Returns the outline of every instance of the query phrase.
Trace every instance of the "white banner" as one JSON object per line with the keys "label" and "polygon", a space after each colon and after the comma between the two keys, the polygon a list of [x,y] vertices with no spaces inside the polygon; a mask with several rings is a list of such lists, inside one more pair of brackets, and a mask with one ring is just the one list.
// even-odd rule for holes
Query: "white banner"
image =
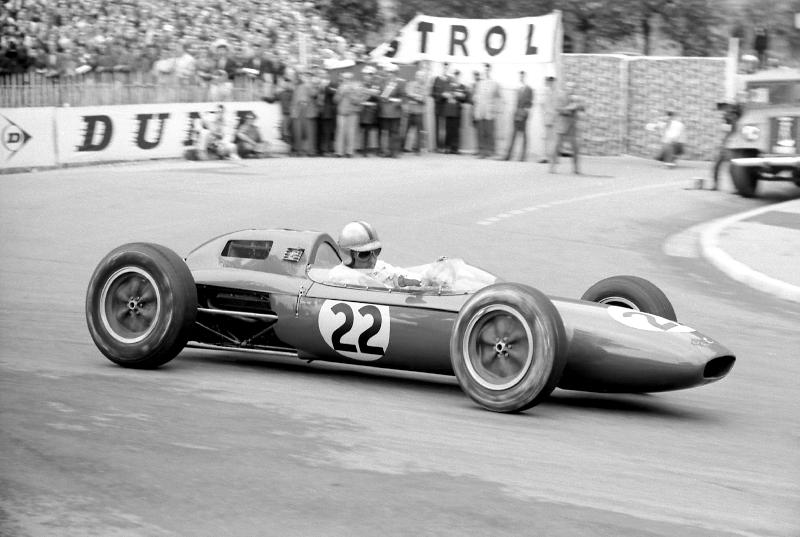
{"label": "white banner", "polygon": [[9,108],[0,110],[0,169],[6,169],[55,166],[56,162],[55,140],[53,126],[54,108]]}
{"label": "white banner", "polygon": [[[65,164],[181,157],[192,142],[192,130],[200,116],[217,109],[218,103],[185,103],[59,108],[55,112],[58,164]],[[279,129],[281,114],[280,105],[257,102],[224,102],[226,122],[233,131],[243,113],[252,112],[256,115],[256,125],[272,148],[284,145],[279,140]]]}
{"label": "white banner", "polygon": [[503,63],[553,62],[555,58],[557,37],[560,30],[560,12],[555,12],[544,16],[509,19],[467,19],[436,17],[418,15],[400,30],[399,34],[392,42],[381,45],[371,52],[373,59],[379,60],[383,59],[398,63],[410,63],[423,60],[470,63],[478,62]]}

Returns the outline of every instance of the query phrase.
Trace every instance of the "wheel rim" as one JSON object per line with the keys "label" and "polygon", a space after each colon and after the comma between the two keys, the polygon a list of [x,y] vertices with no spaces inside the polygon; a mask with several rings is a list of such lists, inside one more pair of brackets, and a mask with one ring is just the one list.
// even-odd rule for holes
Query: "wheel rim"
{"label": "wheel rim", "polygon": [[597,301],[602,304],[618,306],[630,309],[637,311],[641,311],[639,307],[635,303],[629,299],[624,297],[613,296],[611,297],[606,297]]}
{"label": "wheel rim", "polygon": [[495,391],[504,390],[514,386],[526,375],[533,362],[533,351],[534,345],[533,336],[526,320],[518,311],[508,306],[495,304],[482,308],[472,317],[466,329],[462,349],[467,369],[474,380],[484,388]]}
{"label": "wheel rim", "polygon": [[159,290],[153,277],[141,268],[129,266],[118,270],[107,279],[100,295],[100,314],[102,323],[107,332],[117,341],[128,344],[139,342],[148,337],[155,328],[159,316],[161,303]]}

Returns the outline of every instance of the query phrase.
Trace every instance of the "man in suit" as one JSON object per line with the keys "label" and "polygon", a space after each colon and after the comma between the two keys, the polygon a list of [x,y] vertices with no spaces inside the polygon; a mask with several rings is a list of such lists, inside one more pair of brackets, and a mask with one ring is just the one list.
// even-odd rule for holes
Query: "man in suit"
{"label": "man in suit", "polygon": [[555,102],[556,98],[555,89],[556,78],[552,75],[545,78],[544,87],[540,95],[541,109],[541,115],[544,127],[543,138],[544,144],[544,156],[537,162],[542,163],[549,163],[549,157],[552,153],[552,148],[555,141],[554,125],[557,114],[555,108],[556,104]]}
{"label": "man in suit", "polygon": [[318,124],[318,148],[320,153],[324,156],[329,156],[334,153],[334,141],[336,126],[337,106],[334,100],[338,84],[330,76],[327,72],[324,72],[321,81],[321,85],[319,97],[320,104]]}
{"label": "man in suit", "polygon": [[461,121],[462,113],[462,104],[467,100],[467,89],[465,85],[460,82],[460,72],[456,69],[448,79],[448,85],[444,94],[446,101],[444,108],[444,114],[446,123],[445,144],[445,152],[452,154],[459,154]]}
{"label": "man in suit", "polygon": [[528,137],[527,134],[527,125],[530,108],[532,107],[534,94],[533,90],[526,82],[526,75],[525,71],[519,71],[520,86],[517,91],[516,98],[516,106],[514,111],[513,124],[513,129],[505,160],[511,159],[514,146],[518,132],[522,138],[522,151],[519,161],[525,161],[527,156]]}
{"label": "man in suit", "polygon": [[581,173],[579,165],[578,126],[577,126],[579,114],[584,111],[584,107],[576,95],[574,83],[568,83],[566,91],[560,94],[556,102],[556,109],[557,115],[555,125],[556,140],[551,153],[549,172],[555,174],[559,156],[564,141],[568,141],[571,146],[573,161],[573,173],[577,175]]}
{"label": "man in suit", "polygon": [[307,71],[299,71],[299,83],[293,92],[291,107],[291,117],[293,129],[293,153],[299,155],[316,155],[316,128],[318,113],[318,93],[316,85]]}
{"label": "man in suit", "polygon": [[375,76],[376,71],[373,66],[369,65],[363,68],[362,73],[361,98],[359,116],[359,124],[362,130],[362,152],[364,157],[368,156],[370,140],[370,133],[378,129],[378,103],[380,92],[380,86]]}
{"label": "man in suit", "polygon": [[404,82],[397,77],[398,66],[394,64],[389,64],[385,67],[386,77],[381,89],[379,100],[379,109],[378,113],[380,126],[380,136],[383,156],[394,158],[398,157],[401,149],[400,130],[400,124],[403,108],[403,99],[405,95],[405,89]]}
{"label": "man in suit", "polygon": [[406,84],[406,98],[407,120],[405,131],[402,144],[405,150],[411,130],[415,129],[415,134],[414,153],[419,154],[425,131],[424,120],[426,91],[425,90],[425,74],[423,70],[418,70],[413,80]]}
{"label": "man in suit", "polygon": [[478,158],[485,158],[493,156],[495,152],[495,119],[502,105],[502,97],[499,84],[491,78],[491,65],[486,62],[484,75],[475,85],[473,100],[473,115],[477,125],[478,143]]}
{"label": "man in suit", "polygon": [[431,95],[434,102],[434,111],[435,123],[433,137],[434,135],[435,149],[439,152],[444,151],[445,147],[444,139],[445,137],[445,123],[444,108],[447,100],[442,96],[447,90],[449,83],[448,74],[449,64],[444,62],[442,73],[434,78],[431,90]]}
{"label": "man in suit", "polygon": [[337,106],[337,124],[335,134],[335,146],[336,156],[352,157],[354,153],[355,141],[357,133],[358,120],[361,103],[362,88],[359,83],[355,81],[352,72],[343,72],[342,80],[336,91],[334,98]]}

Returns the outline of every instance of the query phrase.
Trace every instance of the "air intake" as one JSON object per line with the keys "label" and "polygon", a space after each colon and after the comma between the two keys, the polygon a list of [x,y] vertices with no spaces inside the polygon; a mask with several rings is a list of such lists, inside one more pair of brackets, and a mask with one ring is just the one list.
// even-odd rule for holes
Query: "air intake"
{"label": "air intake", "polygon": [[723,377],[729,373],[733,366],[735,361],[735,356],[721,356],[710,360],[705,366],[703,374],[704,378],[713,379],[718,379]]}

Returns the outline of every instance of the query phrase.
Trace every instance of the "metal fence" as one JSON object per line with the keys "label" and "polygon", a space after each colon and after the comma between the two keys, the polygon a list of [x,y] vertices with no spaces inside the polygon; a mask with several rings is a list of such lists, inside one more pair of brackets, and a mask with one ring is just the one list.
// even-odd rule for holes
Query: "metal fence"
{"label": "metal fence", "polygon": [[35,73],[8,74],[0,76],[0,108],[62,106],[85,106],[162,103],[171,102],[241,101],[258,100],[269,94],[269,89],[261,80],[248,76],[240,76],[232,81],[218,80],[183,82],[173,78],[155,77],[147,73],[134,72],[130,73],[98,73],[65,77],[49,77]]}

